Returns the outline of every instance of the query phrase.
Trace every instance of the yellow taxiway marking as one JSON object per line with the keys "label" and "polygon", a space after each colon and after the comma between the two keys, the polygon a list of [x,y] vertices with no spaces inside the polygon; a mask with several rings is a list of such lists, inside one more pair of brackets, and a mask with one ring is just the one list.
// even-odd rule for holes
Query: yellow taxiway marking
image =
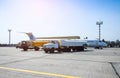
{"label": "yellow taxiway marking", "polygon": [[45,72],[41,72],[29,70],[21,69],[16,68],[4,67],[0,67],[0,69],[6,70],[10,70],[19,72],[23,72],[35,74],[39,74],[44,75],[53,76],[65,78],[79,78],[81,77],[71,76],[63,75],[59,74],[49,73]]}

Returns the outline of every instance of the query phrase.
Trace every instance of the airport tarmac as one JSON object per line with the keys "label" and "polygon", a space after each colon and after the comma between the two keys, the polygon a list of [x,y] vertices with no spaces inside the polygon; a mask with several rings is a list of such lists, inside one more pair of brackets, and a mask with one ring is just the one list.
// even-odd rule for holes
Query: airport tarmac
{"label": "airport tarmac", "polygon": [[57,53],[47,54],[43,52],[45,51],[33,51],[35,50],[22,51],[21,49],[17,49],[14,47],[0,47],[0,78],[120,78],[120,48],[105,48],[101,50],[97,49],[89,48],[84,51],[80,52],[71,52]]}

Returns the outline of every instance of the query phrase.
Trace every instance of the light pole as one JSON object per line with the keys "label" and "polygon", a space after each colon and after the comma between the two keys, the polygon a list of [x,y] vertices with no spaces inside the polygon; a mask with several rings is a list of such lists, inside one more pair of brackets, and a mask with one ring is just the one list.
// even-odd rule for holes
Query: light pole
{"label": "light pole", "polygon": [[101,26],[103,23],[103,21],[98,21],[97,20],[96,25],[99,25],[99,42],[101,39]]}
{"label": "light pole", "polygon": [[9,47],[11,43],[11,31],[13,30],[9,29],[8,28],[9,36]]}

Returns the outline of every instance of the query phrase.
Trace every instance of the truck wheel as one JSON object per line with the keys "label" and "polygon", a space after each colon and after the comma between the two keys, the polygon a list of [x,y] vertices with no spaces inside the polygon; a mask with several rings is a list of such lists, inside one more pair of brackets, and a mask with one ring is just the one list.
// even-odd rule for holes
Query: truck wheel
{"label": "truck wheel", "polygon": [[35,51],[38,51],[39,49],[39,47],[35,47],[37,46],[34,47]]}
{"label": "truck wheel", "polygon": [[61,53],[63,51],[60,49],[58,49],[58,52]]}
{"label": "truck wheel", "polygon": [[81,48],[76,48],[76,51],[81,51],[83,49]]}
{"label": "truck wheel", "polygon": [[75,52],[77,50],[74,48],[72,48],[72,51]]}
{"label": "truck wheel", "polygon": [[23,48],[24,52],[25,51],[29,50],[27,48]]}
{"label": "truck wheel", "polygon": [[48,50],[46,49],[43,50],[45,51],[43,52],[48,53]]}
{"label": "truck wheel", "polygon": [[84,51],[84,47],[81,47],[81,51]]}
{"label": "truck wheel", "polygon": [[63,52],[70,52],[71,49],[69,48],[65,48],[64,47]]}
{"label": "truck wheel", "polygon": [[22,47],[24,51],[27,51],[28,49],[29,48],[25,46],[23,47]]}
{"label": "truck wheel", "polygon": [[46,51],[45,49],[45,53],[48,53],[47,49]]}
{"label": "truck wheel", "polygon": [[103,49],[103,47],[100,47],[100,49]]}
{"label": "truck wheel", "polygon": [[67,48],[67,52],[71,52],[71,48]]}
{"label": "truck wheel", "polygon": [[54,48],[52,48],[51,50],[50,48],[50,53],[54,53]]}

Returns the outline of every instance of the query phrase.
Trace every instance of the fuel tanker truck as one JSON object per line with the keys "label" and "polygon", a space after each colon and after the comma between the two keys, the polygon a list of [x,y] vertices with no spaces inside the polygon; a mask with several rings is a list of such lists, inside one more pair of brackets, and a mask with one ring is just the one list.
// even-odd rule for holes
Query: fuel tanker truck
{"label": "fuel tanker truck", "polygon": [[78,40],[60,40],[58,41],[52,41],[48,43],[43,45],[43,50],[44,48],[45,53],[54,53],[55,51],[60,52],[65,52],[78,51],[84,51],[84,47],[86,46],[84,46],[86,43],[82,41]]}

